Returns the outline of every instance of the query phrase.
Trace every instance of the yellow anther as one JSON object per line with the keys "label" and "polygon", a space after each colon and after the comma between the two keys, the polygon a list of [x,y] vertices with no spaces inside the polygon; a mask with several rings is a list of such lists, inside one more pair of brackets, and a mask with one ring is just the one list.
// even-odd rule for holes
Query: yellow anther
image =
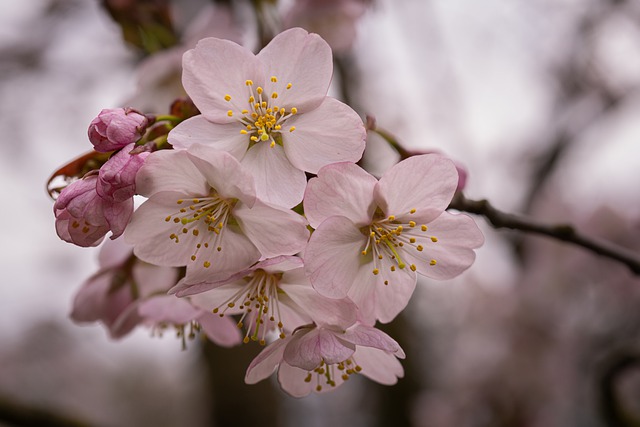
{"label": "yellow anther", "polygon": [[270,144],[270,148],[273,148],[275,146],[275,142],[273,139],[272,142]]}
{"label": "yellow anther", "polygon": [[[169,222],[171,220],[171,216],[167,216],[165,219],[166,222]],[[76,222],[75,221],[73,225],[76,229],[77,227],[78,226],[80,226],[79,225],[79,223]],[[78,224],[77,226],[74,224]]]}
{"label": "yellow anther", "polygon": [[181,204],[185,201],[181,199],[180,199],[175,203],[180,204]]}
{"label": "yellow anther", "polygon": [[253,85],[253,81],[251,80],[246,80],[245,83],[247,86],[251,86]]}
{"label": "yellow anther", "polygon": [[399,225],[396,229],[395,231],[399,234],[403,231],[403,229],[402,225]]}
{"label": "yellow anther", "polygon": [[437,263],[435,259],[433,259],[430,261],[430,265],[434,266]]}
{"label": "yellow anther", "polygon": [[228,116],[231,117],[233,116],[233,111],[231,110],[230,109],[227,113]]}
{"label": "yellow anther", "polygon": [[192,232],[192,233],[194,236],[198,236],[199,235],[199,231],[198,229],[194,229]]}
{"label": "yellow anther", "polygon": [[278,94],[277,92],[273,92],[271,95],[271,98],[274,99],[278,98]]}
{"label": "yellow anther", "polygon": [[431,241],[435,243],[436,242],[439,240],[435,237],[433,235],[431,238]]}
{"label": "yellow anther", "polygon": [[393,221],[395,220],[395,216],[394,215],[390,215],[388,218],[389,221]]}
{"label": "yellow anther", "polygon": [[413,221],[409,221],[409,226],[411,227],[415,227],[416,225],[417,224]]}
{"label": "yellow anther", "polygon": [[263,92],[263,88],[259,86],[260,87],[257,87],[256,91],[258,94],[262,94]]}
{"label": "yellow anther", "polygon": [[415,264],[411,264],[410,267],[411,270],[415,272],[417,268]]}
{"label": "yellow anther", "polygon": [[390,268],[390,269],[392,272],[396,271],[396,270],[395,266],[391,265]]}
{"label": "yellow anther", "polygon": [[205,261],[203,264],[203,265],[205,268],[209,268],[211,265],[212,264],[208,261]]}
{"label": "yellow anther", "polygon": [[416,239],[412,237],[409,239],[410,244],[411,243],[415,243],[416,241]]}
{"label": "yellow anther", "polygon": [[249,113],[249,111],[245,109],[244,109],[240,112],[244,115],[245,115]]}
{"label": "yellow anther", "polygon": [[266,101],[262,101],[261,103],[261,107],[264,108],[268,107],[267,106],[267,102]]}
{"label": "yellow anther", "polygon": [[374,275],[378,275],[379,273],[379,269],[375,268],[376,269],[372,269],[374,270],[372,271]]}
{"label": "yellow anther", "polygon": [[258,140],[259,140],[257,136],[253,135],[255,136],[251,136],[250,139],[251,141],[258,142]]}
{"label": "yellow anther", "polygon": [[271,76],[271,82],[275,83],[277,82],[277,78],[275,76]]}
{"label": "yellow anther", "polygon": [[293,114],[295,114],[293,115],[297,114],[298,111],[296,107],[291,108],[291,114]]}
{"label": "yellow anther", "polygon": [[243,129],[239,131],[241,132],[240,133],[244,135],[248,134],[247,130]]}
{"label": "yellow anther", "polygon": [[289,89],[291,89],[292,85],[292,83],[288,83],[286,87],[287,91]]}
{"label": "yellow anther", "polygon": [[422,225],[421,227],[421,231],[426,232],[428,229],[429,228],[425,225]]}
{"label": "yellow anther", "polygon": [[254,96],[250,96],[249,101],[250,105],[251,104],[255,102],[255,98]]}
{"label": "yellow anther", "polygon": [[289,132],[291,132],[295,131],[296,127],[295,129],[295,126],[291,126],[289,130]]}
{"label": "yellow anther", "polygon": [[192,261],[195,261],[196,260],[196,256],[194,255],[192,255],[191,258]]}
{"label": "yellow anther", "polygon": [[286,111],[284,108],[280,108],[279,113],[282,115],[284,115]]}
{"label": "yellow anther", "polygon": [[419,251],[423,251],[423,249],[424,249],[422,245],[419,245],[415,248]]}
{"label": "yellow anther", "polygon": [[231,96],[227,94],[224,96],[225,101],[229,101],[231,100]]}

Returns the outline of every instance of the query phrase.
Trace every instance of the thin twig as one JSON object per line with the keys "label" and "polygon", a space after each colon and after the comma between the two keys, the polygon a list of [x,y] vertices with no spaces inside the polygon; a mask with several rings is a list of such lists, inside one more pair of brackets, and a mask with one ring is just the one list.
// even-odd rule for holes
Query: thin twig
{"label": "thin twig", "polygon": [[640,258],[636,253],[608,242],[586,236],[576,231],[572,225],[564,224],[549,225],[539,223],[527,217],[503,212],[495,208],[486,200],[469,200],[459,192],[452,201],[449,207],[461,211],[484,216],[494,228],[507,228],[546,236],[582,247],[602,256],[615,260],[624,264],[636,275],[640,275]]}

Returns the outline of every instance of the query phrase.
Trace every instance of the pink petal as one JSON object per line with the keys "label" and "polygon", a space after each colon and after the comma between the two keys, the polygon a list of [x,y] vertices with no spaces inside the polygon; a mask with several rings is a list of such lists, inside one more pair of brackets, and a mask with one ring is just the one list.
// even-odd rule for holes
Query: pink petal
{"label": "pink petal", "polygon": [[[382,176],[375,190],[376,201],[386,215],[394,215],[398,220],[406,222],[412,220],[418,223],[427,223],[435,218],[446,209],[454,194],[458,181],[458,176],[454,163],[447,158],[436,154],[428,154],[411,157],[395,165]],[[413,215],[409,212],[413,209],[417,210]]]}
{"label": "pink petal", "polygon": [[348,328],[342,337],[343,339],[359,346],[372,347],[388,352],[393,353],[397,352],[400,348],[399,344],[384,332],[373,327],[359,324]]}
{"label": "pink petal", "polygon": [[348,218],[357,225],[369,224],[375,210],[373,193],[377,180],[371,175],[358,166],[352,163],[343,162],[325,166],[318,172],[318,176],[308,182],[304,198],[304,212],[312,227],[317,228],[323,220],[331,216],[340,215]]}
{"label": "pink petal", "polygon": [[308,315],[317,325],[335,325],[346,329],[357,321],[357,307],[350,299],[335,299],[322,296],[316,290],[312,288],[305,275],[303,269],[299,269],[285,273],[279,285],[280,289],[303,310],[303,314]]}
{"label": "pink petal", "polygon": [[137,310],[138,304],[135,302],[123,310],[118,317],[109,328],[109,334],[112,339],[117,339],[121,338],[130,332],[139,324],[143,322],[143,318],[139,315]]}
{"label": "pink petal", "polygon": [[338,339],[335,332],[321,328],[312,330],[307,333],[296,332],[286,347],[283,356],[284,361],[293,366],[309,371],[314,369],[319,366],[322,361],[328,364],[338,363],[347,359],[352,356],[355,350],[355,346],[351,343]]}
{"label": "pink petal", "polygon": [[130,245],[125,243],[123,239],[118,239],[114,240],[107,240],[103,246],[100,249],[98,256],[98,260],[101,270],[116,267],[120,265],[133,255],[133,247]]}
{"label": "pink petal", "polygon": [[145,298],[158,293],[166,293],[168,289],[175,285],[178,280],[179,269],[172,267],[168,267],[158,266],[139,261],[134,264],[132,271],[133,279],[136,284],[140,298]]}
{"label": "pink petal", "polygon": [[204,312],[196,319],[201,326],[204,332],[209,339],[216,344],[225,347],[231,347],[241,343],[242,339],[242,335],[234,320],[228,317],[219,317],[208,312]]}
{"label": "pink petal", "polygon": [[282,147],[278,145],[272,147],[267,143],[262,142],[251,147],[242,160],[242,165],[251,172],[255,179],[257,194],[260,199],[268,203],[287,208],[291,208],[301,202],[307,182],[305,173],[292,165],[287,158]]}
{"label": "pink petal", "polygon": [[188,153],[190,159],[200,172],[206,179],[210,187],[216,190],[219,195],[225,198],[235,198],[250,206],[254,203],[256,196],[255,184],[252,175],[245,169],[240,164],[232,155],[200,144],[194,144],[189,148]]}
{"label": "pink petal", "polygon": [[105,272],[94,275],[85,282],[76,294],[74,298],[72,309],[70,316],[74,322],[93,322],[99,320],[103,316],[105,301],[113,279],[113,273]]}
{"label": "pink petal", "polygon": [[203,175],[190,159],[186,152],[174,150],[161,150],[153,153],[147,157],[145,163],[138,172],[136,179],[136,189],[139,194],[149,197],[154,194],[161,191],[175,191],[194,196],[203,196],[208,195],[209,187]]}
{"label": "pink petal", "polygon": [[[366,132],[361,119],[353,109],[339,101],[327,96],[319,107],[306,113],[293,116],[286,121],[282,135],[284,149],[290,162],[297,168],[312,173],[318,173],[319,169],[329,164],[339,162],[357,162],[362,156],[365,146]],[[295,131],[289,132],[291,126],[295,126]]]}
{"label": "pink petal", "polygon": [[361,374],[381,384],[388,385],[396,384],[398,379],[404,377],[404,371],[402,366],[398,359],[392,354],[370,347],[357,347],[354,357],[362,368]]}
{"label": "pink petal", "polygon": [[[417,272],[431,278],[443,280],[450,279],[460,274],[468,268],[475,260],[475,253],[473,249],[481,246],[484,240],[483,235],[472,218],[467,215],[444,212],[441,216],[428,224],[428,234],[437,238],[437,242],[428,241],[421,252],[409,249],[405,250],[405,262],[416,264]],[[436,265],[431,265],[431,259],[436,260]]]}
{"label": "pink petal", "polygon": [[305,270],[314,288],[321,294],[330,298],[345,298],[358,273],[362,257],[361,252],[367,239],[347,217],[335,216],[327,219],[318,227],[311,237],[304,254]]}
{"label": "pink petal", "polygon": [[303,217],[292,211],[278,208],[267,205],[258,200],[251,209],[244,205],[238,205],[234,211],[234,215],[243,231],[266,259],[280,255],[293,255],[303,250],[309,237],[309,231],[306,227],[307,222]]}
{"label": "pink petal", "polygon": [[133,210],[133,197],[123,202],[115,202],[103,201],[103,211],[104,217],[108,224],[112,232],[111,239],[114,239],[122,235],[130,220]]}
{"label": "pink petal", "polygon": [[[269,93],[278,92],[278,105],[289,108],[294,106],[302,113],[318,107],[327,93],[333,72],[332,55],[331,50],[327,43],[316,34],[311,34],[300,28],[294,28],[278,34],[256,57],[262,62],[266,78],[273,76],[277,77],[277,83],[269,82],[265,88]],[[285,89],[288,83],[292,84],[291,89]]]}
{"label": "pink petal", "polygon": [[[230,41],[213,38],[206,38],[198,42],[195,49],[187,51],[183,57],[183,69],[182,82],[185,89],[198,108],[208,120],[218,123],[228,123],[235,122],[236,118],[227,116],[227,110],[239,111],[247,106],[248,92],[245,84],[246,80],[253,80],[257,86],[263,83],[264,77],[260,62],[250,50]],[[225,100],[226,95],[231,97],[230,101]]]}
{"label": "pink petal", "polygon": [[379,282],[375,288],[375,315],[378,320],[383,323],[391,322],[408,304],[411,297],[415,289],[417,281],[417,276],[408,268],[394,272],[393,281],[389,281],[389,286]]}
{"label": "pink petal", "polygon": [[168,136],[168,140],[175,149],[187,149],[194,144],[200,144],[208,146],[220,151],[224,151],[229,153],[240,161],[246,153],[250,141],[248,136],[240,133],[244,126],[238,123],[229,123],[221,124],[210,122],[204,116],[200,115],[188,119],[172,129]]}
{"label": "pink petal", "polygon": [[305,379],[308,375],[308,371],[292,366],[282,361],[278,370],[278,381],[282,389],[291,396],[297,398],[304,397],[310,394],[315,386],[314,382],[306,382]]}
{"label": "pink petal", "polygon": [[139,314],[144,318],[152,321],[155,323],[159,323],[163,322],[177,324],[185,324],[196,318],[202,311],[193,306],[186,300],[169,295],[162,295],[150,298],[140,303],[138,309]]}
{"label": "pink petal", "polygon": [[290,339],[285,339],[278,340],[270,344],[259,353],[250,364],[246,372],[245,379],[245,384],[254,384],[270,376],[278,366],[282,360],[285,347]]}

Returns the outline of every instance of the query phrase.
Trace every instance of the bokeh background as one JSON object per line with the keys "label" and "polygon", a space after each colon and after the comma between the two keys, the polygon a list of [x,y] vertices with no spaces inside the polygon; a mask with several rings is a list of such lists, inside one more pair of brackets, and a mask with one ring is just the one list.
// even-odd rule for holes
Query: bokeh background
{"label": "bokeh background", "polygon": [[[351,382],[333,393],[298,400],[287,397],[270,381],[250,388],[242,383],[245,367],[258,348],[222,349],[195,342],[185,351],[174,337],[154,338],[143,328],[119,341],[111,341],[100,325],[78,326],[67,319],[74,293],[97,266],[96,249],[81,249],[60,241],[55,234],[51,200],[44,189],[48,177],[57,167],[89,149],[86,127],[102,108],[133,105],[147,112],[164,112],[179,89],[179,57],[199,38],[208,35],[231,38],[254,48],[261,42],[252,11],[257,1],[175,0],[166,4],[173,23],[176,47],[144,57],[143,50],[123,41],[122,28],[108,11],[165,1],[32,0],[0,3],[0,174],[2,178],[0,322],[0,425],[18,425],[15,417],[38,419],[29,425],[161,426],[209,426],[213,425],[310,426],[640,426],[640,281],[624,266],[562,242],[493,229],[477,217],[487,239],[470,271],[448,282],[421,281],[408,309],[385,329],[406,348],[405,377],[394,387],[382,387],[363,379]],[[321,32],[337,49],[334,95],[347,100],[359,113],[374,116],[378,125],[396,136],[407,149],[444,152],[468,170],[466,197],[489,199],[500,210],[525,214],[547,223],[571,223],[587,235],[611,241],[639,253],[640,225],[640,3],[636,0],[386,0],[316,1],[339,9],[336,15],[286,16],[298,0],[289,0],[262,17],[267,31],[279,21]],[[393,159],[393,152],[372,135],[367,161],[373,170],[382,171]]]}

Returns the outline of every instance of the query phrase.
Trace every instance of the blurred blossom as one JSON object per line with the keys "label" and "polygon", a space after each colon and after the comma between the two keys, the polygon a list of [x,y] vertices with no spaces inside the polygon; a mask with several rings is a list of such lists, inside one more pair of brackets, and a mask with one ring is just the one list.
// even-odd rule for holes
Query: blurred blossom
{"label": "blurred blossom", "polygon": [[301,27],[311,32],[317,33],[328,42],[333,51],[338,54],[348,52],[352,47],[356,39],[358,21],[366,11],[370,2],[366,0],[296,0],[292,7],[285,14],[283,20],[283,28]]}

